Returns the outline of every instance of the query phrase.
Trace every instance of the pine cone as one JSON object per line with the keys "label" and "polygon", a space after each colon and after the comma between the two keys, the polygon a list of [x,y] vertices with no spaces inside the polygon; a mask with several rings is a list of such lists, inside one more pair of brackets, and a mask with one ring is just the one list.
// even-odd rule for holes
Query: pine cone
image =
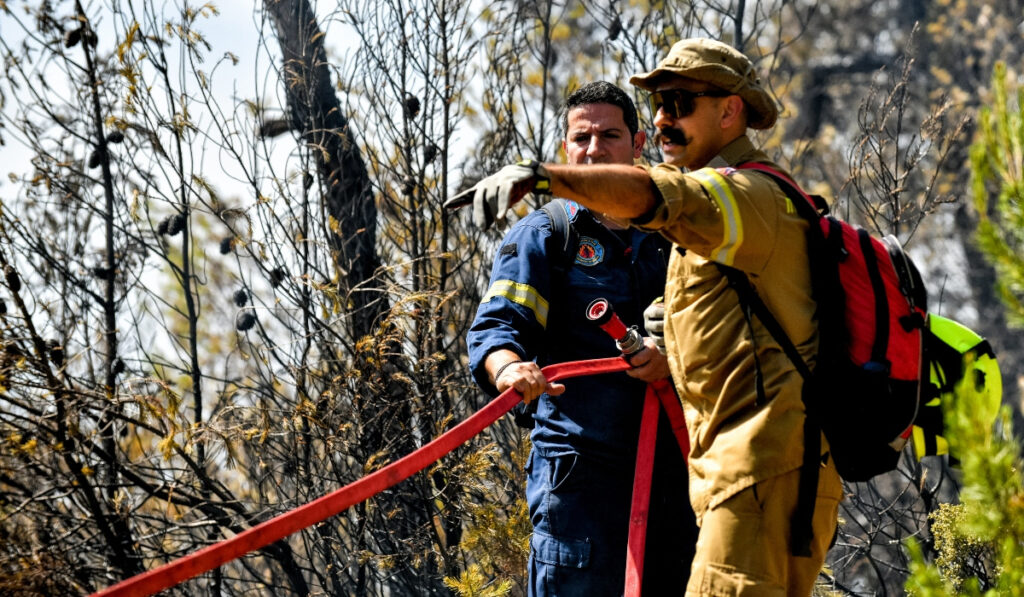
{"label": "pine cone", "polygon": [[240,311],[236,317],[236,329],[240,331],[247,331],[255,325],[256,321],[256,317],[251,310]]}
{"label": "pine cone", "polygon": [[608,41],[615,41],[621,33],[622,29],[622,25],[621,21],[617,15],[614,20],[609,27],[608,37]]}
{"label": "pine cone", "polygon": [[16,293],[20,291],[21,287],[20,277],[19,277],[17,272],[11,265],[6,265],[4,268],[4,273],[8,287],[12,292]]}
{"label": "pine cone", "polygon": [[65,32],[64,39],[64,46],[67,48],[71,48],[78,44],[81,38],[82,34],[81,28],[78,28]]}
{"label": "pine cone", "polygon": [[64,363],[64,350],[62,345],[55,339],[49,339],[47,343],[50,359],[58,367],[63,367]]}
{"label": "pine cone", "polygon": [[109,280],[113,278],[113,270],[109,268],[102,266],[96,266],[92,268],[92,272],[95,277],[102,280]]}
{"label": "pine cone", "polygon": [[412,94],[406,93],[403,102],[403,108],[406,118],[413,119],[419,114],[421,106],[420,100]]}
{"label": "pine cone", "polygon": [[243,307],[247,304],[248,300],[248,293],[243,289],[238,289],[233,294],[233,301],[237,307]]}
{"label": "pine cone", "polygon": [[273,288],[278,287],[284,280],[287,275],[287,273],[285,269],[281,267],[277,267],[270,272],[270,283]]}
{"label": "pine cone", "polygon": [[171,236],[175,236],[184,229],[186,221],[184,214],[177,214],[170,217],[170,221],[168,225],[167,233]]}
{"label": "pine cone", "polygon": [[423,158],[425,164],[433,162],[437,155],[439,150],[438,146],[435,143],[428,141],[424,147],[423,152]]}

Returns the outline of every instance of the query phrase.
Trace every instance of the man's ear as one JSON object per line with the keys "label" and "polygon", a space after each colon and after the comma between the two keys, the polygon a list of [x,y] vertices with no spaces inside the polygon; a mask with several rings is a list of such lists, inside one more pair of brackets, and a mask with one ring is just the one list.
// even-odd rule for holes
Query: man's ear
{"label": "man's ear", "polygon": [[745,128],[745,105],[742,98],[737,95],[731,95],[724,98],[721,127],[724,129],[733,128],[739,121]]}
{"label": "man's ear", "polygon": [[646,142],[646,132],[642,130],[638,130],[633,137],[633,141],[634,159],[638,159],[641,157],[644,146]]}

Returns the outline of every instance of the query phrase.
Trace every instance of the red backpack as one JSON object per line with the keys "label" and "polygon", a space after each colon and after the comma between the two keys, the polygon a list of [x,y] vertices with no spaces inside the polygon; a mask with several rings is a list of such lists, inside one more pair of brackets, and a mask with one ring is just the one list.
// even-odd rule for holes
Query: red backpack
{"label": "red backpack", "polygon": [[[809,521],[816,493],[821,429],[829,443],[832,456],[840,475],[847,481],[865,481],[878,474],[895,469],[918,412],[922,377],[922,333],[925,323],[927,296],[919,272],[895,237],[875,238],[865,230],[830,216],[824,199],[809,195],[785,175],[760,163],[746,163],[737,168],[755,170],[770,176],[793,203],[798,213],[811,223],[807,237],[813,295],[818,307],[819,346],[813,373],[740,270],[720,265],[748,314],[753,313],[772,334],[805,379],[803,397],[806,409],[804,466],[802,470],[797,520],[806,517],[804,530],[794,526],[794,553],[809,547]],[[766,401],[759,366],[756,362],[759,399]]]}

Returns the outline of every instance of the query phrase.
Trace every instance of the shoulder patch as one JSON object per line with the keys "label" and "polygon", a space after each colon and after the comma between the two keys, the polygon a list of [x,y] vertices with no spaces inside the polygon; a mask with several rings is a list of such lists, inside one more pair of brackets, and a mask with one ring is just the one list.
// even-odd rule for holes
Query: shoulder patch
{"label": "shoulder patch", "polygon": [[593,266],[602,262],[604,257],[605,250],[602,244],[597,240],[593,238],[585,236],[581,236],[579,242],[575,263],[586,266]]}
{"label": "shoulder patch", "polygon": [[580,209],[579,204],[574,201],[569,200],[565,200],[563,203],[564,210],[570,222],[572,222],[575,218]]}
{"label": "shoulder patch", "polygon": [[517,253],[517,243],[509,243],[502,246],[499,251],[499,256],[506,256],[504,255],[515,256]]}
{"label": "shoulder patch", "polygon": [[730,176],[736,172],[736,168],[730,167],[725,167],[721,168],[716,168],[717,171],[724,176]]}

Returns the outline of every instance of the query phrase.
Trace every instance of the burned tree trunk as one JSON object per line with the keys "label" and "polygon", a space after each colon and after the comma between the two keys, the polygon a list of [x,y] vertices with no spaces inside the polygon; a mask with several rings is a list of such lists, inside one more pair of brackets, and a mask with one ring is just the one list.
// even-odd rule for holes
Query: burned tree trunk
{"label": "burned tree trunk", "polygon": [[[389,306],[376,245],[377,206],[367,168],[331,81],[321,30],[308,0],[265,0],[264,5],[273,22],[283,59],[282,75],[288,106],[287,127],[297,133],[315,165],[327,222],[322,222],[330,245],[338,291],[348,317],[344,335],[351,340],[348,353],[325,344],[320,352],[329,380],[349,380],[344,386],[325,388],[326,392],[347,395],[356,439],[346,447],[354,462],[386,462],[416,449],[411,394],[401,343],[402,333],[388,320]],[[357,523],[352,526],[354,550],[341,548],[322,529],[319,537],[321,556],[339,569],[347,569],[347,577],[356,595],[371,594],[377,586],[385,586],[393,594],[426,595],[447,594],[435,565],[422,555],[432,550],[430,543],[432,487],[428,478],[419,476],[357,508]],[[354,562],[354,552],[386,554],[394,566],[384,575],[369,561]],[[350,482],[365,472],[361,468],[339,472],[338,483]],[[338,576],[330,581],[335,587],[345,582]]]}
{"label": "burned tree trunk", "polygon": [[367,170],[331,82],[321,30],[308,0],[266,0],[265,7],[274,24],[283,56],[282,76],[287,98],[290,128],[300,132],[303,141],[311,151],[323,189],[323,199],[330,221],[326,222],[339,282],[339,290],[348,302],[352,337],[357,339],[371,333],[374,323],[388,306],[374,275],[380,263],[375,246],[377,211]]}

